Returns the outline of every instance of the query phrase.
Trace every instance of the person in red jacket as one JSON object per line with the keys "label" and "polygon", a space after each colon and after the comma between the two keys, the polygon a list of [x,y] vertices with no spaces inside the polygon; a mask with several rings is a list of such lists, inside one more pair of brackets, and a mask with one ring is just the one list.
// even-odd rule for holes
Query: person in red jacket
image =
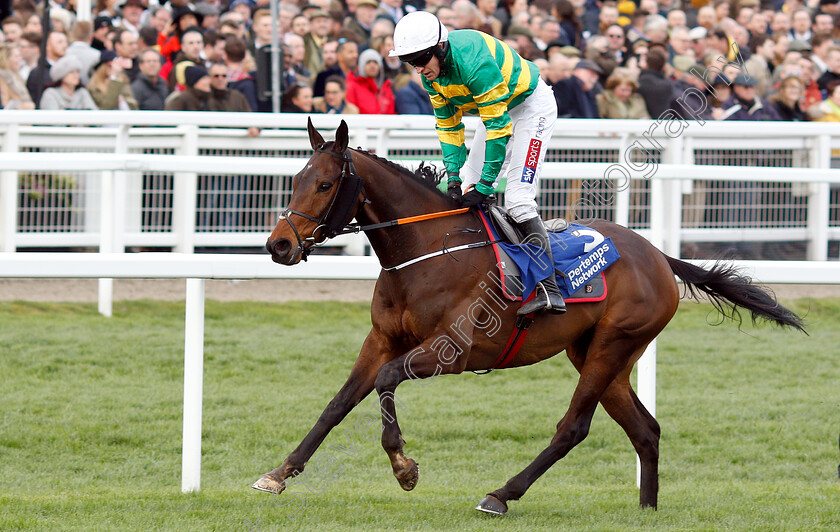
{"label": "person in red jacket", "polygon": [[[167,63],[171,63],[175,58],[181,47],[181,39],[184,33],[188,28],[201,25],[203,17],[191,8],[187,6],[185,7],[176,7],[173,12],[171,21],[164,30],[159,32],[157,44],[159,48],[159,52]],[[171,67],[171,65],[160,75],[166,80]]]}
{"label": "person in red jacket", "polygon": [[347,84],[346,100],[359,108],[360,114],[395,114],[395,97],[391,80],[386,79],[383,72],[381,55],[373,49],[367,49],[359,57],[357,71],[348,73]]}

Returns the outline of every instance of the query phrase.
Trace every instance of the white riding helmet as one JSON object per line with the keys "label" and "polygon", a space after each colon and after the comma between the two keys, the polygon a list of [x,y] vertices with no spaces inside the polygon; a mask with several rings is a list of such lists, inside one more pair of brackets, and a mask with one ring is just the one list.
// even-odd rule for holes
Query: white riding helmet
{"label": "white riding helmet", "polygon": [[433,14],[423,11],[414,11],[404,16],[395,27],[394,36],[394,50],[389,52],[390,57],[404,56],[425,50],[448,40],[448,30]]}

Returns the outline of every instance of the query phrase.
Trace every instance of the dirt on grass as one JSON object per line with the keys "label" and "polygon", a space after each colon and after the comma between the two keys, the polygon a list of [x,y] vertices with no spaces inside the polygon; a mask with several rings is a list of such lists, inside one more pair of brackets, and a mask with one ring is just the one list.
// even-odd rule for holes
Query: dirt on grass
{"label": "dirt on grass", "polygon": [[[370,302],[376,281],[324,280],[279,280],[208,280],[206,284],[206,298],[220,301],[257,301],[261,302],[314,301]],[[42,302],[96,302],[98,295],[98,281],[85,279],[0,279],[0,300],[7,301],[20,300]],[[114,300],[150,299],[174,301],[185,300],[185,280],[159,280],[115,279],[114,284]],[[840,297],[840,286],[826,285],[769,285],[780,299]]]}
{"label": "dirt on grass", "polygon": [[[279,280],[207,280],[206,285],[206,298],[221,301],[258,301],[262,302],[313,301],[365,302],[371,300],[375,281],[320,280]],[[45,302],[96,302],[98,297],[98,281],[87,279],[0,279],[0,300],[19,300]],[[114,300],[126,300],[149,299],[175,301],[184,300],[186,283],[184,279],[114,279]]]}

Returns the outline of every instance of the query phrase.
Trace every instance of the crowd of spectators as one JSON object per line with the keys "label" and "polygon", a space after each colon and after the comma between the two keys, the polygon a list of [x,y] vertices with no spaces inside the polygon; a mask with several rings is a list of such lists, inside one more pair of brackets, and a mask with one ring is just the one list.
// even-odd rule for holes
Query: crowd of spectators
{"label": "crowd of spectators", "polygon": [[[840,0],[620,0],[307,0],[280,0],[277,28],[282,51],[280,78],[283,90],[280,111],[293,113],[432,114],[432,108],[418,73],[387,53],[393,48],[394,25],[407,13],[419,9],[431,11],[450,29],[478,29],[494,36],[539,66],[542,78],[554,89],[559,117],[731,120],[840,121]],[[49,24],[44,25],[43,3],[30,0],[16,0],[0,22],[0,105],[5,109],[113,109],[272,112],[270,46],[273,26],[268,0],[167,0],[96,0],[89,21],[76,21],[75,0],[50,0]]]}

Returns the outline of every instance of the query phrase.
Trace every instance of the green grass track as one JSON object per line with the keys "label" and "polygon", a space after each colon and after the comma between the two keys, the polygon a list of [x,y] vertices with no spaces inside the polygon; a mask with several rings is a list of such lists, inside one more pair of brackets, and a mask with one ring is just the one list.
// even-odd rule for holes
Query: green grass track
{"label": "green grass track", "polygon": [[619,427],[599,407],[588,438],[545,474],[502,519],[475,512],[478,500],[526,466],[548,443],[569,402],[577,375],[564,355],[527,368],[441,378],[425,386],[409,381],[398,388],[400,422],[406,441],[406,454],[420,463],[420,481],[413,493],[400,490],[377,438],[365,439],[356,424],[377,406],[370,396],[331,434],[314,458],[322,468],[312,467],[279,498],[250,489],[251,482],[280,463],[301,440],[346,378],[369,326],[369,305],[340,303],[206,303],[202,490],[189,496],[180,493],[183,374],[184,305],[149,301],[116,303],[113,318],[103,318],[89,304],[0,303],[0,530],[184,530],[313,530],[484,530],[523,531],[546,530],[724,530],[787,531],[840,530],[840,484],[838,480],[840,411],[840,299],[787,302],[806,316],[811,336],[769,327],[710,326],[716,319],[710,306],[685,303],[659,340],[657,416],[662,426],[659,511],[639,510],[633,448]]}

